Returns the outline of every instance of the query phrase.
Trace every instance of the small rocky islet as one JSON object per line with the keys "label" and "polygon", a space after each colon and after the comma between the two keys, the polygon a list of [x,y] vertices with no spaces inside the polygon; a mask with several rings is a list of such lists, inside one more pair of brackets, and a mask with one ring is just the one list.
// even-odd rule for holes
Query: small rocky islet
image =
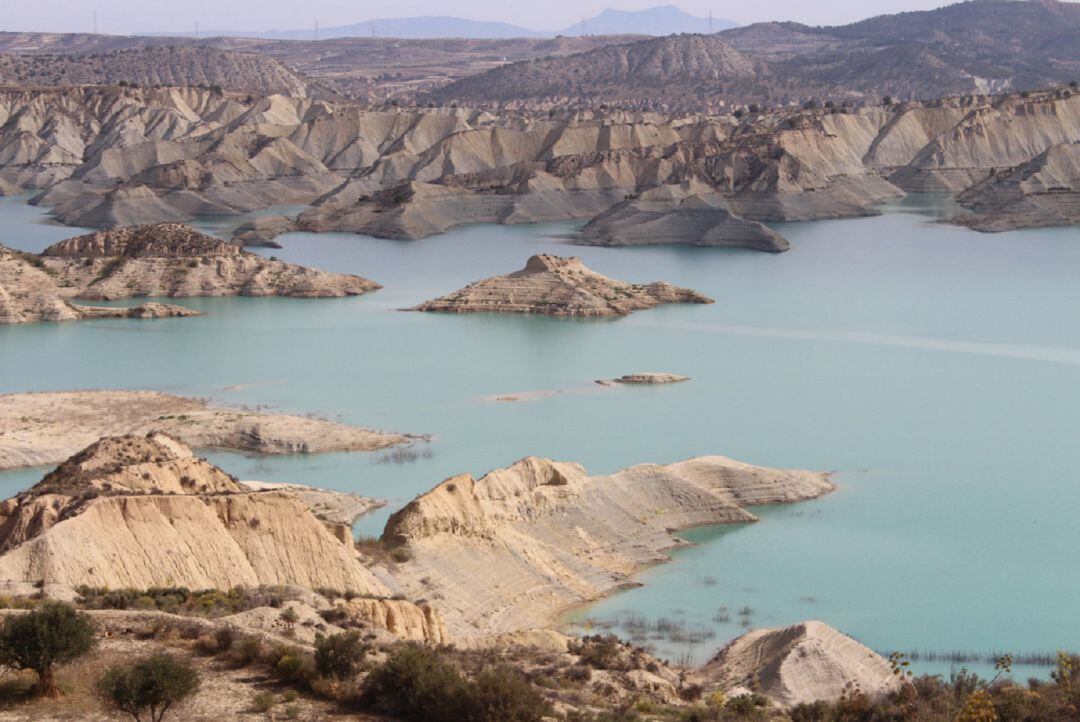
{"label": "small rocky islet", "polygon": [[516,272],[475,282],[455,292],[405,310],[447,313],[503,313],[588,318],[625,316],[635,311],[672,303],[711,304],[713,300],[693,290],[673,286],[664,282],[633,284],[611,279],[587,268],[578,257],[561,257],[548,254],[538,254],[529,258],[524,268]]}

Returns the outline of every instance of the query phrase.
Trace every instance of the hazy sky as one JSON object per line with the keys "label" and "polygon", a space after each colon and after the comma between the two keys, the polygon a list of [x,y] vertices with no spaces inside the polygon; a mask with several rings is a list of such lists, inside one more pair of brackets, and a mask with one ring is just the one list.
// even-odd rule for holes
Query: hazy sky
{"label": "hazy sky", "polygon": [[[97,10],[99,31],[117,34],[150,31],[192,31],[196,20],[202,29],[266,30],[312,27],[316,19],[324,28],[377,18],[422,15],[451,15],[482,20],[500,20],[540,30],[557,29],[610,7],[632,11],[668,2],[664,0],[464,0],[452,3],[441,0],[197,0],[166,2],[147,0],[1,0],[0,30],[89,31],[93,28],[93,10]],[[675,3],[688,12],[704,16],[711,10],[715,17],[746,23],[764,20],[793,20],[814,24],[837,24],[885,13],[936,7],[949,4],[950,0],[827,0],[818,3],[805,0],[757,0],[753,2],[722,0],[682,0]]]}

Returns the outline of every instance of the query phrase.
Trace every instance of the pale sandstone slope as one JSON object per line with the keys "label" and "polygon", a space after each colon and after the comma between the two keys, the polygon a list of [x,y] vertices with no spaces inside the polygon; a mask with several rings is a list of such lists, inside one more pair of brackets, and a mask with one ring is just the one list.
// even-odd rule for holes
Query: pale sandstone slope
{"label": "pale sandstone slope", "polygon": [[93,390],[82,391],[23,393],[0,395],[0,469],[56,464],[101,437],[161,431],[197,448],[223,448],[263,454],[314,453],[333,451],[369,451],[411,442],[419,438],[347,425],[316,418],[229,408],[215,405],[205,400],[147,391]]}
{"label": "pale sandstone slope", "polygon": [[713,303],[711,299],[689,289],[675,287],[663,282],[632,284],[614,280],[590,270],[576,257],[566,258],[543,254],[530,257],[524,269],[504,276],[498,276],[473,283],[454,293],[419,305],[407,310],[459,313],[519,313],[566,317],[592,317],[619,316],[669,303]]}
{"label": "pale sandstone slope", "polygon": [[693,673],[693,679],[709,688],[755,690],[783,708],[821,700],[832,702],[855,686],[863,693],[872,696],[894,691],[904,682],[894,672],[889,662],[868,648],[821,622],[807,621],[784,628],[754,630],[734,640],[703,667]]}
{"label": "pale sandstone slope", "polygon": [[362,566],[351,543],[342,543],[297,497],[285,492],[251,492],[205,461],[196,459],[185,445],[162,434],[143,437],[116,437],[100,440],[61,466],[38,485],[4,503],[0,524],[0,578],[19,581],[37,581],[73,587],[81,585],[141,588],[172,585],[224,589],[235,586],[286,585],[340,589],[368,595],[387,596],[389,590]]}
{"label": "pale sandstone slope", "polygon": [[446,617],[451,634],[456,636],[521,630],[553,624],[560,613],[575,604],[595,599],[627,584],[640,566],[665,560],[665,551],[682,543],[670,530],[708,524],[744,522],[756,520],[741,504],[792,502],[819,496],[833,489],[825,474],[769,469],[742,464],[722,457],[703,457],[668,466],[639,465],[608,476],[589,477],[580,465],[528,457],[506,469],[494,471],[477,480],[468,474],[452,477],[413,501],[389,519],[382,539],[389,545],[405,545],[413,558],[394,569],[393,581],[410,595],[432,598]]}

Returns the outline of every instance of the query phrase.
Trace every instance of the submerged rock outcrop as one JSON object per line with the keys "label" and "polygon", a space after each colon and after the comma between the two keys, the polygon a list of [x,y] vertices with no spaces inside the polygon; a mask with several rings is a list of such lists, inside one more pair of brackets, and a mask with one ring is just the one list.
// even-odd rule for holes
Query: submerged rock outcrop
{"label": "submerged rock outcrop", "polygon": [[886,659],[856,641],[821,622],[807,621],[783,628],[754,630],[734,640],[692,676],[707,688],[717,687],[727,692],[740,689],[756,691],[783,708],[820,701],[834,701],[854,688],[869,696],[895,691],[903,682]]}
{"label": "submerged rock outcrop", "polygon": [[590,270],[576,257],[568,258],[542,254],[529,258],[524,269],[504,276],[498,276],[473,283],[454,293],[419,305],[407,310],[417,311],[463,313],[519,313],[566,317],[593,317],[618,316],[668,303],[690,303],[705,304],[714,302],[700,293],[661,282],[646,284],[631,284],[612,279]]}
{"label": "submerged rock outcrop", "polygon": [[96,390],[0,394],[0,470],[26,466],[41,466],[60,462],[101,437],[136,434],[144,435],[152,431],[162,431],[193,447],[229,449],[264,454],[313,453],[332,451],[369,451],[412,442],[422,437],[380,431],[309,417],[219,406],[205,400],[150,391]]}
{"label": "submerged rock outcrop", "polygon": [[755,521],[744,506],[792,502],[817,497],[834,489],[825,474],[758,467],[719,457],[701,457],[666,466],[642,464],[608,476],[589,476],[580,465],[530,457],[477,479],[467,474],[449,478],[390,517],[383,535],[383,544],[406,547],[409,560],[394,567],[393,581],[410,595],[433,599],[444,615],[453,636],[522,630],[549,625],[567,607],[600,597],[632,582],[631,575],[644,565],[666,560],[665,551],[682,543],[671,531],[698,525]]}
{"label": "submerged rock outcrop", "polygon": [[253,296],[334,297],[363,294],[379,288],[378,284],[357,276],[333,273],[279,261],[244,251],[240,246],[213,238],[182,224],[160,223],[127,227],[97,232],[62,241],[47,248],[41,255],[44,266],[56,276],[62,285],[76,289],[75,297],[83,299],[116,299],[144,296],[180,297],[238,295]]}

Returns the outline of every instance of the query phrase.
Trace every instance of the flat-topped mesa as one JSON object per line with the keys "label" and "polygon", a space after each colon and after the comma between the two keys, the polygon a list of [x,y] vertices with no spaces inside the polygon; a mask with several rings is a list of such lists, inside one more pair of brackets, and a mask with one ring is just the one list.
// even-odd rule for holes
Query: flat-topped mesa
{"label": "flat-topped mesa", "polygon": [[30,490],[0,503],[0,579],[20,582],[39,581],[71,588],[79,585],[142,588],[167,585],[222,589],[233,587],[288,584],[310,588],[323,587],[367,595],[389,596],[389,589],[362,565],[350,538],[343,540],[296,495],[283,490],[251,491],[213,465],[195,457],[187,446],[164,434],[104,438],[71,458]]}
{"label": "flat-topped mesa", "polygon": [[664,282],[645,284],[632,284],[612,279],[588,269],[579,258],[541,254],[530,257],[524,268],[516,272],[475,282],[456,292],[406,310],[460,313],[519,313],[566,317],[603,317],[618,316],[668,303],[712,304],[713,300],[691,289],[676,287]]}
{"label": "flat-topped mesa", "polygon": [[683,543],[671,531],[707,524],[755,521],[744,505],[792,502],[821,496],[834,488],[825,474],[758,467],[715,456],[698,458],[666,466],[643,464],[606,476],[589,476],[580,465],[530,457],[477,479],[467,474],[449,478],[390,517],[382,537],[385,544],[407,546],[412,559],[394,568],[394,581],[409,594],[436,594],[451,633],[456,636],[521,630],[553,624],[563,610],[632,583],[631,575],[644,565],[666,560],[665,551]]}
{"label": "flat-topped mesa", "polygon": [[819,621],[806,621],[783,628],[753,630],[731,642],[703,667],[693,672],[691,681],[702,685],[706,690],[717,689],[727,693],[737,690],[753,690],[763,695],[779,706],[786,707],[823,701],[832,702],[854,688],[872,697],[898,690],[904,683],[888,661],[862,644]]}
{"label": "flat-topped mesa", "polygon": [[75,298],[112,300],[133,297],[263,296],[330,297],[360,295],[380,288],[379,284],[359,276],[333,273],[276,260],[245,251],[239,245],[219,240],[180,223],[155,223],[101,231],[62,241],[46,249],[40,259],[44,266]]}
{"label": "flat-topped mesa", "polygon": [[151,223],[99,231],[65,240],[52,245],[41,254],[46,257],[67,258],[191,258],[211,256],[238,256],[244,251],[238,244],[226,242],[202,233],[187,225],[179,223]]}

